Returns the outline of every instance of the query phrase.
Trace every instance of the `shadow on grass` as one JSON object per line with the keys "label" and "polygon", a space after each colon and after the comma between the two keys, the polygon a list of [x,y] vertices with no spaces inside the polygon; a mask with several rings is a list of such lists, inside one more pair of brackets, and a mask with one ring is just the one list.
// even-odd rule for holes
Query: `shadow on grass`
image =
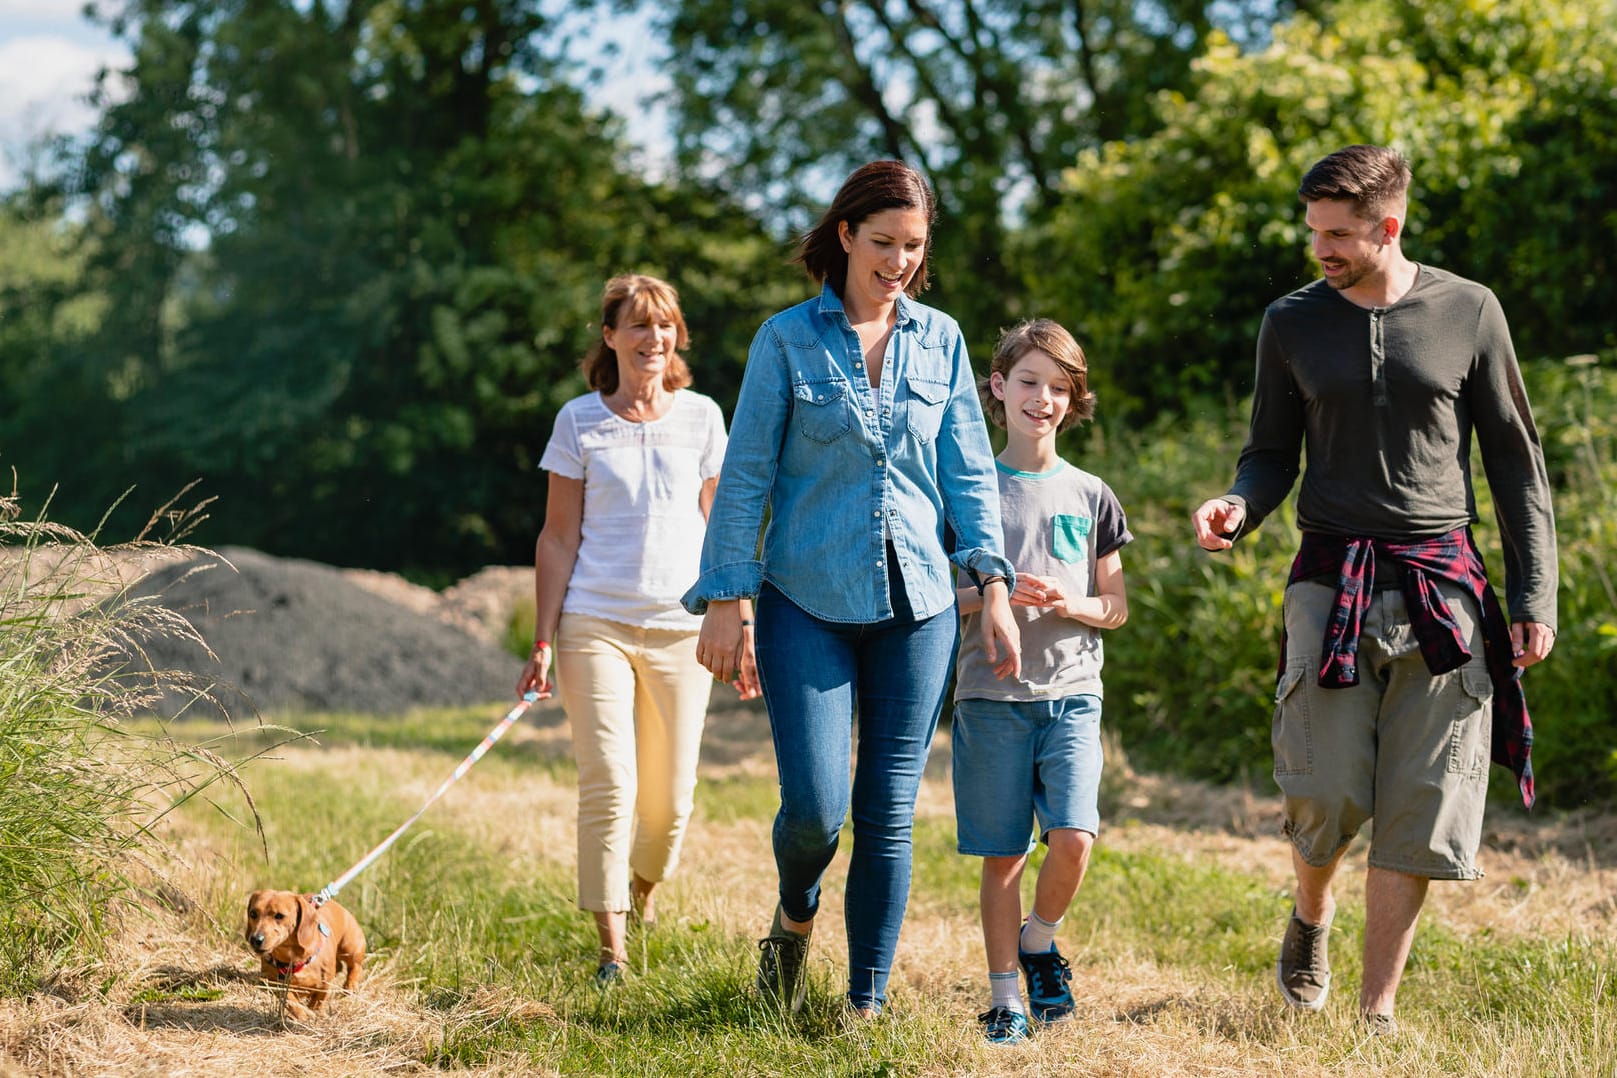
{"label": "shadow on grass", "polygon": [[228,1033],[240,1036],[263,1036],[281,1033],[283,1028],[277,1019],[277,1010],[271,1005],[261,1009],[234,1005],[220,1005],[214,1002],[199,1001],[139,1004],[125,1009],[124,1016],[130,1025],[144,1030],[159,1029],[176,1029],[200,1033]]}

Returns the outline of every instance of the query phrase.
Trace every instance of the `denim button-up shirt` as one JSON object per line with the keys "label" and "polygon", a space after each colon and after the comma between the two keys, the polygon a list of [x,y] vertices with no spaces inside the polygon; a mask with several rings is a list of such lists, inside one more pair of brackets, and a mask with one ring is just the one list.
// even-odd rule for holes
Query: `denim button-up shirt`
{"label": "denim button-up shirt", "polygon": [[[858,338],[836,293],[827,285],[820,294],[765,321],[752,343],[702,551],[699,580],[682,598],[689,612],[703,613],[709,601],[756,596],[764,579],[815,618],[838,623],[871,623],[891,618],[885,542],[893,542],[906,593],[917,618],[931,617],[955,605],[951,563],[980,576],[1001,574],[1014,583],[1014,571],[1004,556],[993,456],[966,349],[954,319],[901,295],[878,388],[870,384]],[[945,551],[945,533],[953,531],[954,550]],[[757,539],[768,516],[760,561]]]}

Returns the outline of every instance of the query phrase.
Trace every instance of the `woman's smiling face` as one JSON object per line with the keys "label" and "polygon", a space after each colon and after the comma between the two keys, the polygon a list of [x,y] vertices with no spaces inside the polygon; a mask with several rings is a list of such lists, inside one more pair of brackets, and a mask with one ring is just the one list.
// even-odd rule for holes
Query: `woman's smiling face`
{"label": "woman's smiling face", "polygon": [[925,261],[929,230],[925,213],[917,208],[900,207],[884,210],[871,215],[852,228],[847,221],[839,222],[838,233],[848,257],[847,275],[842,297],[845,304],[852,302],[858,307],[891,305],[907,288]]}

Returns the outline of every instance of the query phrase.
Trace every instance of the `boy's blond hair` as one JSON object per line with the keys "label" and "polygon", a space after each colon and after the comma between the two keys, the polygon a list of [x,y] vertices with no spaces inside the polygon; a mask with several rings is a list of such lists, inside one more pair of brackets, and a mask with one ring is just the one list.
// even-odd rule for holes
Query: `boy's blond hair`
{"label": "boy's blond hair", "polygon": [[995,397],[991,389],[992,373],[1007,377],[1017,361],[1030,351],[1037,350],[1050,357],[1068,376],[1071,382],[1071,398],[1069,410],[1057,427],[1059,433],[1077,422],[1093,418],[1096,397],[1087,387],[1087,361],[1084,351],[1072,335],[1056,321],[1042,318],[1023,322],[1003,332],[994,350],[989,375],[977,380],[979,396],[986,415],[994,424],[1003,429],[1007,426],[1004,402]]}

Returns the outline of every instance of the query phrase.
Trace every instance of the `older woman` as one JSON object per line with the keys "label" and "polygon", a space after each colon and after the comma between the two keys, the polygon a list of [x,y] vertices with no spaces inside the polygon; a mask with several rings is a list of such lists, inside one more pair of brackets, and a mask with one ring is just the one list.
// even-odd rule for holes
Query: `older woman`
{"label": "older woman", "polygon": [[[608,281],[602,298],[601,337],[582,364],[591,392],[563,406],[539,466],[550,473],[546,513],[535,551],[536,640],[517,689],[549,696],[552,659],[571,730],[579,777],[578,906],[593,913],[601,942],[596,981],[604,987],[620,980],[627,966],[626,931],[631,906],[648,926],[655,920],[655,888],[673,873],[693,803],[698,752],[712,681],[694,657],[699,621],[680,606],[680,593],[696,575],[699,553],[727,439],[720,410],[711,399],[690,391],[691,374],[680,352],[689,342],[675,289],[653,276],[625,275]],[[750,675],[736,684],[744,696],[757,695]]]}
{"label": "older woman", "polygon": [[[758,989],[793,1011],[805,999],[804,961],[826,871],[851,806],[854,834],[845,898],[849,959],[848,1003],[856,1015],[873,1016],[881,1009],[909,893],[913,808],[953,662],[958,626],[951,561],[984,590],[982,629],[985,650],[999,677],[1019,672],[1019,638],[1008,600],[1015,574],[1003,551],[993,455],[961,333],[953,319],[912,299],[923,287],[936,202],[926,180],[899,161],[878,161],[854,171],[817,225],[801,241],[798,259],[823,291],[763,323],[751,348],[696,583],[684,596],[687,610],[705,612],[697,659],[720,677],[749,663],[747,599],[757,596],[757,668],[774,735],[782,800],[773,831],[780,899],[759,960]],[[756,552],[768,510],[761,560]]]}

